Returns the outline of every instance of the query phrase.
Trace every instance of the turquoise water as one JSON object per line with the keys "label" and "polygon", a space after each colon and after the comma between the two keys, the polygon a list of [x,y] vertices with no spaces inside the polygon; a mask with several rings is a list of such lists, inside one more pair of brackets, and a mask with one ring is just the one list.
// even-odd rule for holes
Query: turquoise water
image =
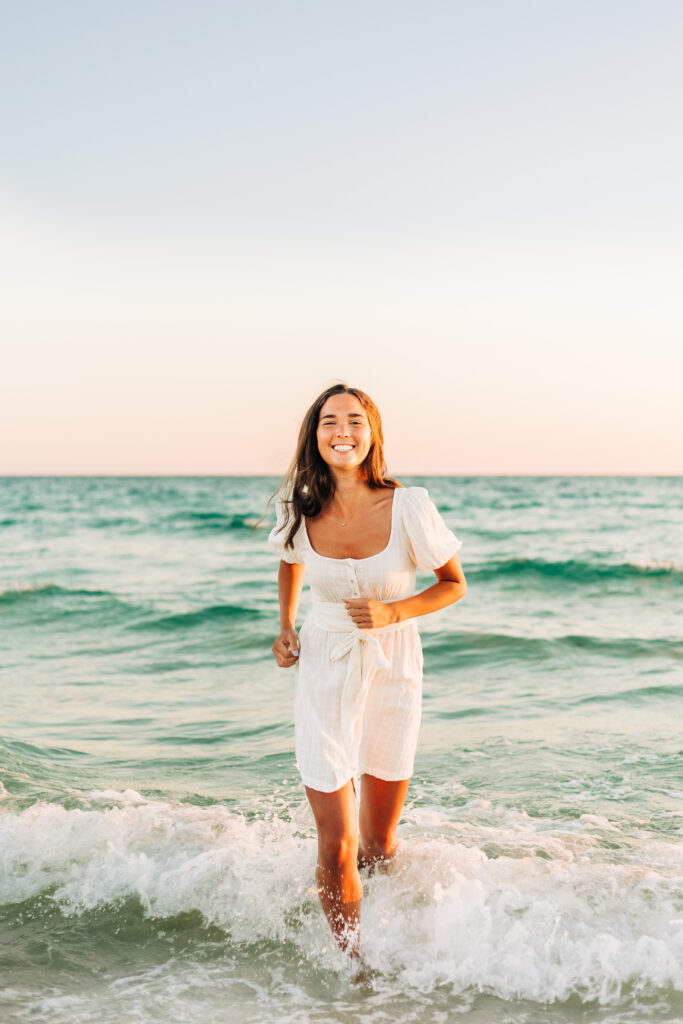
{"label": "turquoise water", "polygon": [[460,538],[469,589],[464,602],[420,620],[425,656],[423,721],[414,777],[400,828],[402,847],[389,873],[364,879],[363,941],[370,974],[357,986],[333,946],[313,888],[316,831],[293,761],[292,672],[277,669],[270,651],[278,623],[275,563],[264,543],[274,515],[253,529],[277,480],[262,478],[8,478],[0,480],[0,779],[0,1021],[5,1022],[337,1021],[626,1022],[683,1021],[683,482],[680,478],[402,478],[402,483],[425,485]]}

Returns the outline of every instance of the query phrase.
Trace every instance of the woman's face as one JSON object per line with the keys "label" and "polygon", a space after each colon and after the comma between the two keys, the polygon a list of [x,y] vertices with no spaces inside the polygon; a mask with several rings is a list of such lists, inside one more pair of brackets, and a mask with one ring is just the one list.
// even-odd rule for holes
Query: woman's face
{"label": "woman's face", "polygon": [[370,449],[372,439],[370,427],[367,416],[361,404],[355,396],[347,393],[340,393],[332,396],[325,402],[320,412],[317,433],[318,448],[322,458],[330,467],[342,471],[355,469],[363,463]]}

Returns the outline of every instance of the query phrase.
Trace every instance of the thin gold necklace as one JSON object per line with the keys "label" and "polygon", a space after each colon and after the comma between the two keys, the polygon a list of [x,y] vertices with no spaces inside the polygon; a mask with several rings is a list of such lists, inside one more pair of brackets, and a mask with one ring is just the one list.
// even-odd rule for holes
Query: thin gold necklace
{"label": "thin gold necklace", "polygon": [[337,520],[338,525],[342,526],[346,526],[357,512],[362,508],[366,507],[372,503],[368,502],[362,506],[354,511],[350,516],[348,516],[346,520],[342,522]]}

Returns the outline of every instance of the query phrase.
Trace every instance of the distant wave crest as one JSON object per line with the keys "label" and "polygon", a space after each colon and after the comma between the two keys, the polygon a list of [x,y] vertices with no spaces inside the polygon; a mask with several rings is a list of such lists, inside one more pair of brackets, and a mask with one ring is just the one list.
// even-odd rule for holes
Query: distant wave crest
{"label": "distant wave crest", "polygon": [[97,589],[75,588],[64,587],[52,582],[36,582],[32,583],[18,583],[7,586],[0,593],[0,603],[11,604],[43,597],[53,597],[61,595],[88,596],[94,597],[111,596],[109,592]]}
{"label": "distant wave crest", "polygon": [[[638,659],[670,659],[680,663],[683,659],[683,642],[677,637],[631,637],[627,636],[603,637],[587,634],[568,634],[548,637],[461,630],[423,636],[423,643],[430,671],[452,671],[454,665],[462,666],[481,663],[487,665],[510,663],[527,666],[537,662],[564,665],[583,654],[628,662]],[[670,687],[670,694],[680,698],[680,688]],[[630,690],[623,693],[624,699],[629,699]]]}
{"label": "distant wave crest", "polygon": [[154,629],[172,631],[194,628],[212,624],[244,618],[255,619],[261,614],[258,610],[240,605],[224,604],[217,604],[196,609],[196,610],[146,618],[131,625],[131,629]]}
{"label": "distant wave crest", "polygon": [[483,580],[492,580],[503,577],[537,578],[547,582],[557,580],[579,583],[605,582],[612,580],[659,578],[683,584],[683,565],[672,561],[661,561],[647,560],[612,563],[574,559],[562,560],[546,560],[538,558],[514,558],[493,561],[469,568],[468,575]]}
{"label": "distant wave crest", "polygon": [[[220,624],[247,618],[254,622],[263,614],[258,609],[237,604],[224,603],[208,605],[185,611],[163,613],[142,603],[128,601],[107,590],[64,587],[51,582],[36,583],[30,584],[15,584],[0,592],[0,606],[15,607],[22,616],[34,616],[34,605],[39,604],[41,620],[67,618],[78,622],[85,615],[91,624],[93,619],[105,626],[114,625],[133,630],[158,630],[172,632]],[[25,613],[21,611],[22,605],[26,605]]]}
{"label": "distant wave crest", "polygon": [[255,527],[259,522],[259,517],[252,513],[232,514],[216,511],[204,511],[182,510],[165,517],[160,521],[161,528],[168,530],[190,530],[200,532],[220,532],[249,530]]}

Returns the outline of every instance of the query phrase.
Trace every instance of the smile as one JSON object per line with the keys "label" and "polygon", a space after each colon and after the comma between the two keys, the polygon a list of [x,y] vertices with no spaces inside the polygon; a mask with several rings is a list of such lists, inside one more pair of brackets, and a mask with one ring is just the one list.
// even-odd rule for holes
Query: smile
{"label": "smile", "polygon": [[333,450],[340,452],[345,452],[353,449],[356,446],[344,444],[340,444],[338,445],[332,445]]}

